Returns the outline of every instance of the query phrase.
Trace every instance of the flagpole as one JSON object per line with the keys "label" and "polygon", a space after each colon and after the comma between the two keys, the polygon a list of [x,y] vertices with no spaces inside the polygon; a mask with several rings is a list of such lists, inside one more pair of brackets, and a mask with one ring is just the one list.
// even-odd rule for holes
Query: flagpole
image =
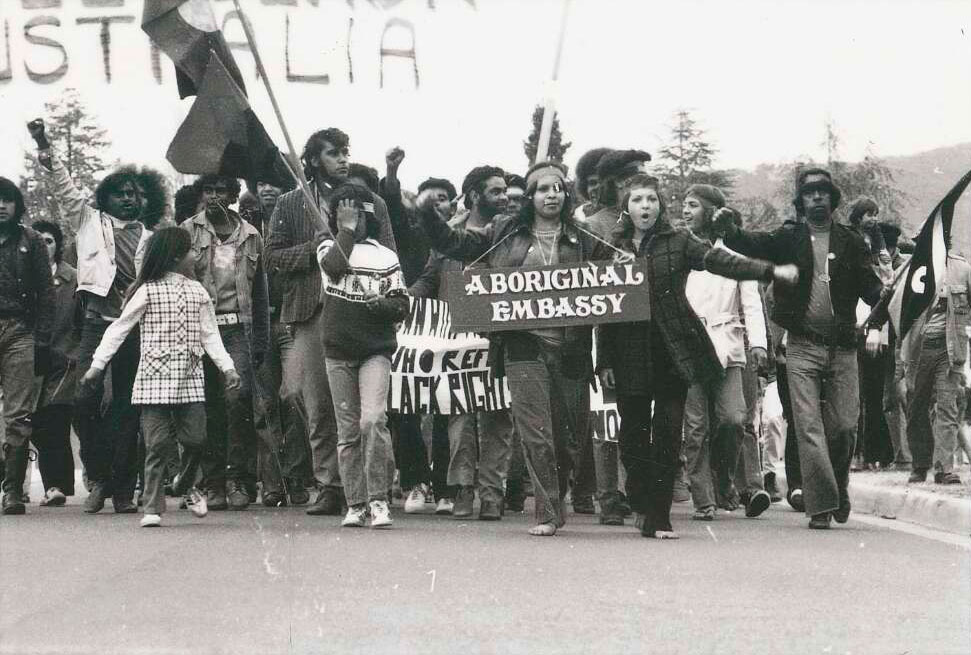
{"label": "flagpole", "polygon": [[299,159],[297,155],[268,76],[265,69],[249,24],[248,18],[244,13],[238,0],[233,0],[237,11],[241,17],[241,21],[248,44],[253,55],[259,75],[262,79],[287,145],[289,154],[288,169],[300,188],[307,202],[321,225],[327,226],[323,217],[315,199],[303,175],[298,173],[299,169]]}
{"label": "flagpole", "polygon": [[[553,121],[555,114],[555,103],[553,97],[552,88],[548,88],[538,142],[535,163],[547,160],[551,137]],[[551,85],[557,81],[559,72],[571,0],[562,0],[564,1],[557,47],[554,64]]]}

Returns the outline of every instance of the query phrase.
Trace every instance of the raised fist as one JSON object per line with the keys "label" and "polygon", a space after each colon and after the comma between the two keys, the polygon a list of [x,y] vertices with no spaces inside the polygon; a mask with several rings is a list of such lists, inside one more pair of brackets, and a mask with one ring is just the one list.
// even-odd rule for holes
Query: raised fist
{"label": "raised fist", "polygon": [[405,157],[405,151],[397,146],[387,151],[386,156],[386,165],[390,168],[397,169],[403,161]]}
{"label": "raised fist", "polygon": [[31,136],[40,148],[45,148],[49,146],[45,132],[45,125],[43,119],[38,118],[31,121],[27,124],[27,128]]}

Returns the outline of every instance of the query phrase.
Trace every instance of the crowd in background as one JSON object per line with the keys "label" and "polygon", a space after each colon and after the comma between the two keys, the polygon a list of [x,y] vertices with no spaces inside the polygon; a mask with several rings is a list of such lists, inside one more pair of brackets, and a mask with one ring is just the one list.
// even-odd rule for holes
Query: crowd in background
{"label": "crowd in background", "polygon": [[[77,188],[36,120],[29,127],[62,221],[30,221],[18,186],[0,177],[0,378],[5,412],[3,514],[24,514],[28,450],[35,447],[45,494],[38,504],[59,507],[76,492],[71,433],[76,433],[87,492],[82,511],[97,514],[109,499],[117,513],[143,512],[142,526],[158,526],[169,494],[198,516],[217,510],[302,505],[313,516],[340,516],[343,527],[391,527],[395,485],[401,488],[405,512],[474,517],[495,521],[535,500],[534,536],[556,535],[572,513],[596,514],[607,527],[632,522],[647,537],[675,539],[671,503],[692,501],[694,520],[713,521],[719,512],[741,511],[753,520],[782,498],[781,467],[785,470],[785,500],[818,530],[848,520],[850,468],[909,469],[911,483],[961,484],[954,467],[971,454],[965,418],[971,288],[971,265],[951,252],[939,298],[916,322],[917,339],[897,344],[885,301],[906,258],[899,227],[879,220],[880,209],[870,198],[844,199],[826,169],[799,170],[790,218],[773,232],[748,231],[720,188],[699,183],[673,198],[652,174],[649,152],[597,148],[581,156],[572,178],[560,163],[539,162],[520,175],[489,165],[473,167],[458,188],[444,178],[429,177],[411,194],[397,178],[406,155],[399,147],[388,150],[383,172],[350,161],[350,137],[335,127],[311,134],[300,157],[311,198],[283,173],[247,181],[207,174],[175,192],[173,222],[162,176],[147,167],[124,166],[106,175],[93,193]],[[512,409],[444,416],[387,413],[388,383],[397,325],[408,313],[408,297],[446,299],[449,272],[472,267],[527,267],[635,257],[647,261],[650,320],[489,333],[489,367],[510,386]],[[591,384],[615,391],[621,422],[616,442],[595,437],[590,418]],[[844,223],[835,212],[849,201]]]}

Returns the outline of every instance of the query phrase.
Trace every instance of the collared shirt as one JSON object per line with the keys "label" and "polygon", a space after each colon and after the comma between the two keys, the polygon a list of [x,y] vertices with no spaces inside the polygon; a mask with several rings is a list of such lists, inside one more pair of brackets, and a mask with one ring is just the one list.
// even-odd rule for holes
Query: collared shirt
{"label": "collared shirt", "polygon": [[235,313],[239,311],[236,281],[236,255],[242,230],[239,223],[235,224],[233,232],[224,240],[216,233],[207,217],[207,228],[211,229],[216,238],[212,242],[213,253],[212,266],[212,271],[216,294],[215,310],[217,314],[230,313]]}
{"label": "collared shirt", "polygon": [[116,273],[111,287],[106,296],[102,297],[91,294],[88,295],[87,309],[109,319],[117,319],[120,315],[128,289],[135,280],[137,275],[135,267],[135,255],[144,227],[141,223],[135,220],[129,221],[124,221],[108,215],[111,220],[115,244],[115,251]]}

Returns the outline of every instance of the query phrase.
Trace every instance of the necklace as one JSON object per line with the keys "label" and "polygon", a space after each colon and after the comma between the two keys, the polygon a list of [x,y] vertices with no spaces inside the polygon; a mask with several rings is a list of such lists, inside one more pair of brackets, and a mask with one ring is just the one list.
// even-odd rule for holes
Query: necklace
{"label": "necklace", "polygon": [[[553,230],[538,230],[534,228],[531,231],[538,247],[542,258],[546,265],[552,265],[557,241],[561,230],[560,226]],[[549,252],[548,257],[544,247],[548,239]]]}

